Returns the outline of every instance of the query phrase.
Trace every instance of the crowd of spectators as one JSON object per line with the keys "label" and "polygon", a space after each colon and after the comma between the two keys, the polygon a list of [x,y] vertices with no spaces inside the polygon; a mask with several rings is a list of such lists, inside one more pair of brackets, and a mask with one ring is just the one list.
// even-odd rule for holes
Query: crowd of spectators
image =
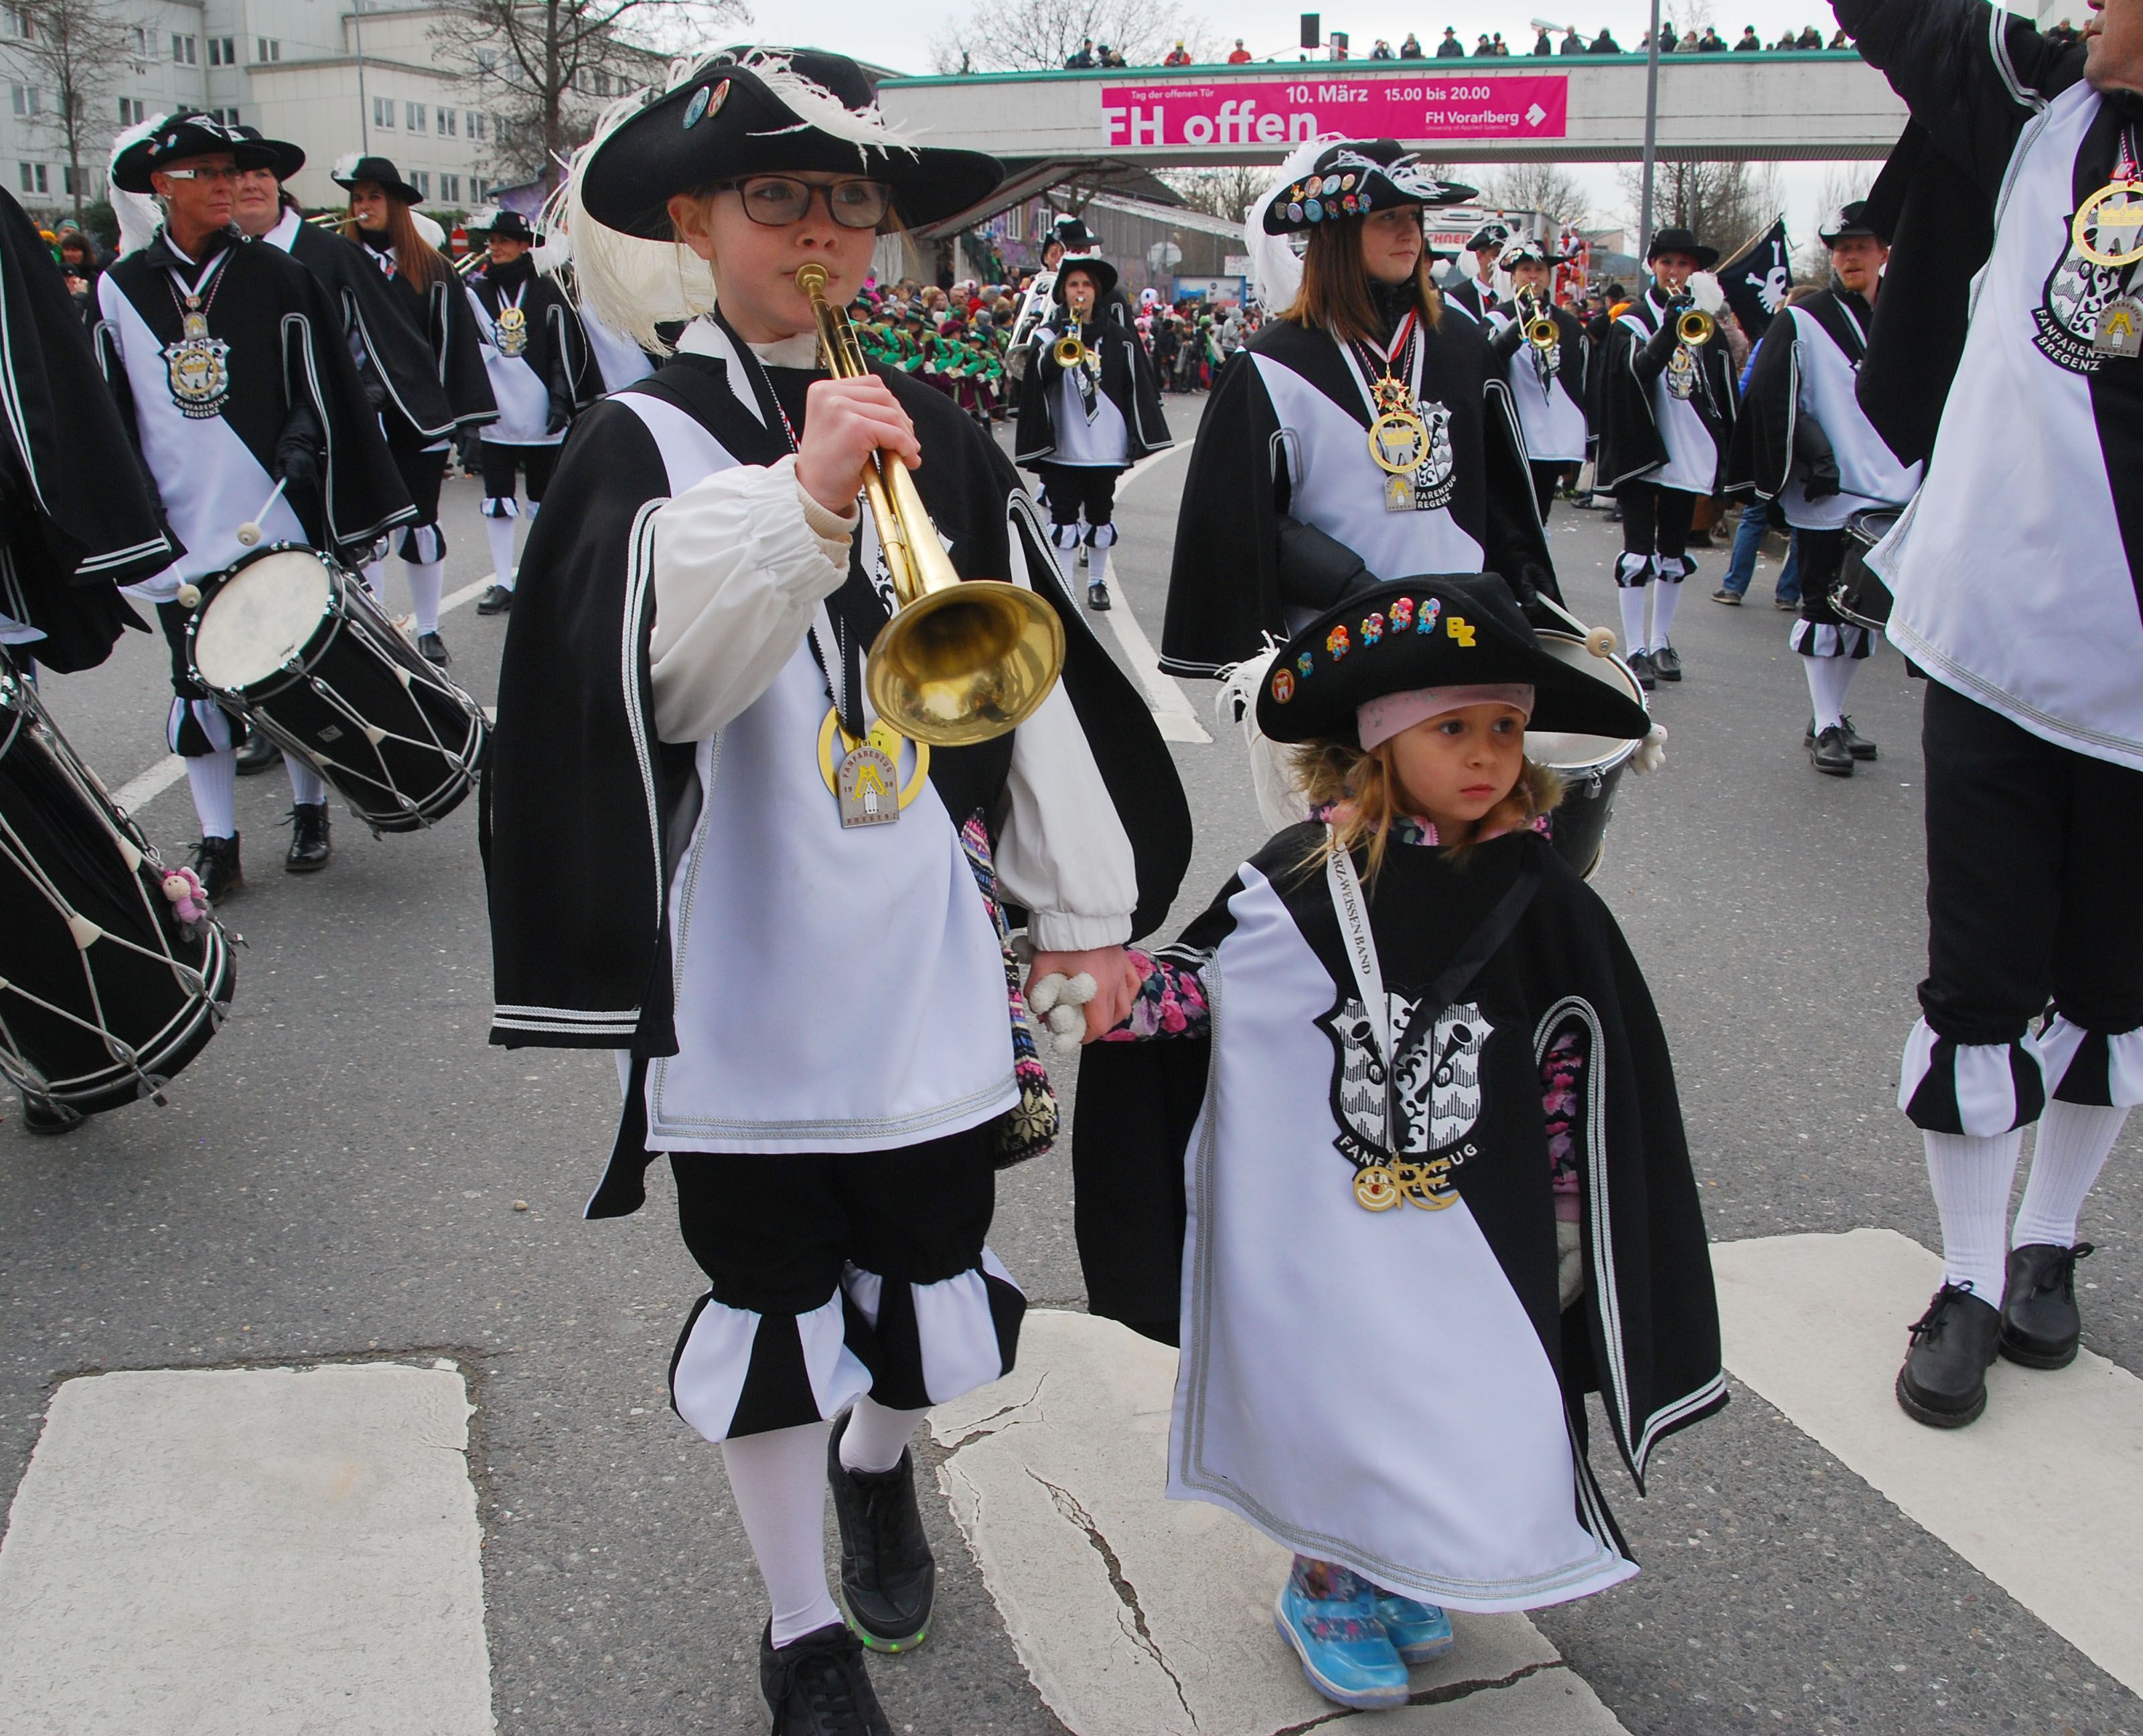
{"label": "crowd of spectators", "polygon": [[[1777,41],[1765,43],[1753,26],[1745,26],[1737,39],[1730,42],[1713,27],[1680,32],[1670,21],[1661,26],[1660,49],[1664,53],[1711,53],[1843,50],[1852,46],[1843,28],[1827,37],[1814,24],[1784,31]],[[1433,50],[1425,50],[1418,37],[1410,32],[1395,50],[1388,39],[1377,38],[1367,57],[1373,61],[1403,61],[1509,57],[1514,52],[1501,32],[1481,33],[1469,51],[1453,27],[1447,27]],[[1651,32],[1642,33],[1634,49],[1626,51],[1606,27],[1589,38],[1573,25],[1560,36],[1548,28],[1537,28],[1530,57],[1649,52]],[[1070,71],[1123,67],[1128,64],[1121,50],[1088,39],[1064,63]],[[1161,62],[1167,67],[1185,67],[1197,63],[1180,38]],[[1238,37],[1224,59],[1228,65],[1245,64],[1256,58]],[[2054,40],[2072,42],[2080,37],[2066,19],[2046,32]],[[1348,58],[1344,48],[1337,48],[1334,57]]]}

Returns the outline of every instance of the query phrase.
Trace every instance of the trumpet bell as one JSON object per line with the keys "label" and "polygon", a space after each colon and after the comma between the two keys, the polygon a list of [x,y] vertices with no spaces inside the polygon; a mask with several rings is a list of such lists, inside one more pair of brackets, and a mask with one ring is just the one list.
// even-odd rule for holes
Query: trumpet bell
{"label": "trumpet bell", "polygon": [[1693,348],[1703,346],[1711,341],[1715,333],[1715,323],[1712,317],[1700,309],[1692,309],[1682,314],[1677,327],[1679,340],[1684,344]]}
{"label": "trumpet bell", "polygon": [[1076,334],[1068,334],[1057,340],[1053,349],[1053,357],[1059,368],[1068,369],[1081,365],[1086,354],[1086,348]]}
{"label": "trumpet bell", "polygon": [[1529,322],[1526,330],[1527,340],[1535,347],[1544,350],[1554,348],[1560,340],[1560,334],[1553,319],[1544,314]]}
{"label": "trumpet bell", "polygon": [[877,714],[908,738],[937,747],[958,747],[987,740],[1017,726],[1038,709],[1057,680],[1065,655],[1065,631],[1055,610],[1037,593],[1002,581],[968,580],[922,596],[898,610],[871,645],[865,671],[866,688]]}

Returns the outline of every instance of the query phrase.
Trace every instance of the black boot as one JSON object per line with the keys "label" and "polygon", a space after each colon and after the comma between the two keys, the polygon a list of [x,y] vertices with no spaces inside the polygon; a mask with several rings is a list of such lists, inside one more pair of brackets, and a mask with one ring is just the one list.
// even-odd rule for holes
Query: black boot
{"label": "black boot", "polygon": [[866,1646],[890,1654],[913,1650],[926,1641],[934,1597],[935,1564],[923,1528],[915,1491],[913,1452],[904,1449],[898,1466],[883,1474],[849,1471],[840,1462],[839,1447],[850,1418],[844,1413],[830,1432],[827,1470],[842,1544],[841,1601],[849,1624]]}
{"label": "black boot", "polygon": [[860,1642],[844,1627],[830,1624],[776,1650],[770,1642],[770,1625],[762,1635],[760,1664],[761,1689],[772,1715],[771,1736],[891,1736],[890,1727],[870,1685]]}
{"label": "black boot", "polygon": [[220,904],[243,885],[239,833],[227,838],[203,837],[196,846],[195,867],[205,895],[211,905]]}
{"label": "black boot", "polygon": [[286,873],[306,874],[325,868],[332,854],[329,819],[325,801],[315,804],[298,804],[291,809],[292,838],[285,860]]}
{"label": "black boot", "polygon": [[2076,1358],[2081,1324],[2075,1296],[2075,1263],[2094,1252],[2093,1244],[2081,1243],[2070,1249],[2047,1244],[2029,1244],[2012,1249],[2008,1258],[2007,1283],[1999,1338],[2000,1355],[2014,1363],[2037,1369],[2057,1369],[2068,1366]]}
{"label": "black boot", "polygon": [[2001,1324],[2000,1313],[1964,1286],[1944,1283],[1926,1312],[1911,1328],[1911,1345],[1895,1384],[1899,1405],[1915,1420],[1933,1427],[1957,1428],[1976,1421],[1986,1407],[1985,1372],[1993,1363]]}
{"label": "black boot", "polygon": [[1853,774],[1854,761],[1840,725],[1832,725],[1825,728],[1811,739],[1804,738],[1813,765],[1819,773],[1839,777],[1849,777]]}
{"label": "black boot", "polygon": [[25,1096],[22,1099],[22,1123],[25,1133],[43,1135],[57,1135],[72,1132],[83,1125],[87,1118],[82,1111],[49,1098]]}
{"label": "black boot", "polygon": [[236,772],[239,776],[254,775],[265,771],[277,764],[280,757],[280,749],[257,726],[251,730],[246,741],[239,750],[236,763]]}

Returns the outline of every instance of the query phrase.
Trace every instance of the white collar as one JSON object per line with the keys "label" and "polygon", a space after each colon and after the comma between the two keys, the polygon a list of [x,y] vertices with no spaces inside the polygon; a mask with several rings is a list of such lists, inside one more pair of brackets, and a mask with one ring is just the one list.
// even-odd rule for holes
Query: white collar
{"label": "white collar", "polygon": [[[701,315],[685,329],[676,345],[678,353],[703,356],[724,362],[729,372],[731,393],[755,419],[765,423],[754,391],[736,378],[743,360],[729,331],[710,315]],[[751,344],[745,346],[763,366],[811,368],[817,361],[818,340],[815,334],[804,334],[770,344]]]}
{"label": "white collar", "polygon": [[295,210],[286,208],[275,226],[258,238],[287,252],[292,250],[296,235],[303,222],[302,214]]}

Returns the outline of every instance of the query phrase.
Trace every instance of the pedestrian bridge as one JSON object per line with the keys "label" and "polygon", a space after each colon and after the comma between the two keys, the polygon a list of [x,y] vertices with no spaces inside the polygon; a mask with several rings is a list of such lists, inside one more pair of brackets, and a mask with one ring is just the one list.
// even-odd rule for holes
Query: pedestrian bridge
{"label": "pedestrian bridge", "polygon": [[[878,87],[888,117],[928,135],[930,144],[984,151],[1004,161],[1012,176],[987,210],[965,214],[942,229],[973,220],[1064,181],[1122,170],[1277,163],[1296,141],[1324,131],[1401,138],[1437,162],[1629,161],[1641,157],[1646,103],[1646,58],[1641,55],[1399,62],[1265,62],[1239,66],[890,78]],[[1881,158],[1905,124],[1906,111],[1883,77],[1850,51],[1670,55],[1660,64],[1657,141],[1662,160],[1787,161]]]}

